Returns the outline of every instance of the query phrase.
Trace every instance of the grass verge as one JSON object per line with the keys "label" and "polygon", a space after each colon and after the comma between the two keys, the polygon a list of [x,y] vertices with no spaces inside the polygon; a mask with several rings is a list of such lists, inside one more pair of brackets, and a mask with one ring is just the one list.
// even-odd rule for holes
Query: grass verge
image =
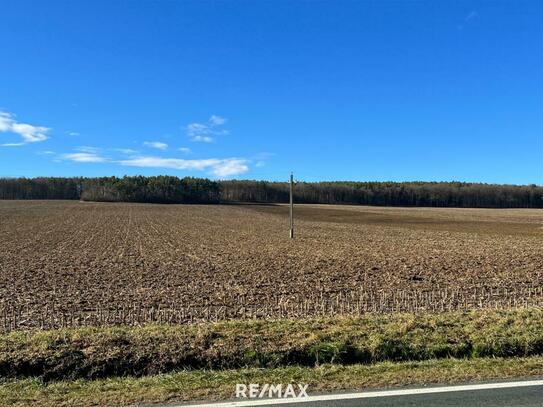
{"label": "grass verge", "polygon": [[66,329],[49,331],[15,332],[0,335],[0,377],[9,378],[39,377],[45,381],[91,379],[121,376],[140,376],[153,375],[188,369],[236,369],[249,367],[274,368],[294,365],[312,367],[327,363],[347,365],[352,364],[370,364],[386,361],[419,361],[444,358],[519,357],[543,355],[543,308],[505,311],[477,311],[460,313],[371,315],[363,317],[321,318],[302,320],[270,320],[209,323],[196,325]]}
{"label": "grass verge", "polygon": [[418,362],[383,362],[370,365],[323,365],[311,368],[298,366],[269,369],[260,369],[254,368],[234,370],[210,371],[205,370],[193,371],[183,371],[169,374],[137,378],[132,377],[45,383],[40,379],[12,379],[0,383],[0,406],[38,406],[42,407],[65,406],[105,406],[112,407],[146,403],[204,399],[208,400],[229,398],[233,396],[236,383],[304,383],[309,384],[309,392],[316,392],[329,390],[360,389],[436,383],[449,383],[470,381],[543,375],[543,357],[522,358],[441,359]]}

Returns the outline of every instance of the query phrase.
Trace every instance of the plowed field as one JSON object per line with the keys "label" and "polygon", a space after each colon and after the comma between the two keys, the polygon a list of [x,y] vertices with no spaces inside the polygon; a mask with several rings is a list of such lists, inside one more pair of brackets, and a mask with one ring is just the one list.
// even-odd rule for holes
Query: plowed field
{"label": "plowed field", "polygon": [[178,322],[199,319],[301,315],[328,313],[511,306],[540,304],[543,279],[543,210],[438,209],[303,205],[295,207],[296,239],[288,240],[288,207],[268,205],[173,205],[86,203],[67,201],[0,201],[0,326],[5,329],[62,325],[138,323],[156,320]]}

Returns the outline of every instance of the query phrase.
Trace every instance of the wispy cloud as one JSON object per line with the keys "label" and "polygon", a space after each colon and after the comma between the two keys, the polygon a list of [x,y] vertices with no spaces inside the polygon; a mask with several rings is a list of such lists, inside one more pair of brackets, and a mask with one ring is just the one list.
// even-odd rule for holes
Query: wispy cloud
{"label": "wispy cloud", "polygon": [[0,133],[12,133],[20,136],[22,140],[19,142],[13,142],[2,144],[2,146],[21,146],[28,143],[39,142],[47,140],[48,138],[47,134],[51,129],[43,126],[37,126],[26,123],[18,122],[13,114],[4,111],[0,111]]}
{"label": "wispy cloud", "polygon": [[203,124],[197,123],[192,123],[187,126],[187,133],[191,140],[197,142],[212,142],[214,138],[210,136],[210,130],[208,126]]}
{"label": "wispy cloud", "polygon": [[79,146],[74,148],[75,152],[60,154],[56,154],[53,152],[47,153],[50,155],[55,157],[55,160],[61,161],[65,160],[82,163],[101,163],[110,161],[110,159],[103,155],[103,149],[97,147],[89,146]]}
{"label": "wispy cloud", "polygon": [[473,19],[477,17],[478,15],[478,13],[477,12],[473,10],[465,17],[464,21],[467,22],[468,22]]}
{"label": "wispy cloud", "polygon": [[95,153],[81,152],[77,152],[79,153],[74,153],[62,154],[62,158],[66,160],[83,163],[100,163],[108,161],[108,159]]}
{"label": "wispy cloud", "polygon": [[75,150],[81,152],[97,154],[101,149],[97,147],[87,146],[79,146],[75,148]]}
{"label": "wispy cloud", "polygon": [[123,154],[129,155],[133,155],[138,153],[138,151],[133,149],[127,148],[116,148],[112,150],[115,151],[119,152]]}
{"label": "wispy cloud", "polygon": [[212,176],[226,178],[246,173],[249,169],[247,160],[240,158],[212,159],[192,159],[192,160],[173,158],[168,158],[153,156],[139,156],[117,161],[120,164],[126,166],[153,168],[166,168],[180,170],[189,170],[206,171]]}
{"label": "wispy cloud", "polygon": [[74,136],[75,137],[80,135],[80,133],[79,132],[71,131],[66,133],[70,136]]}
{"label": "wispy cloud", "polygon": [[209,119],[209,123],[212,125],[222,125],[226,123],[227,119],[223,117],[216,115],[212,115]]}
{"label": "wispy cloud", "polygon": [[209,118],[207,123],[191,123],[186,126],[186,130],[187,134],[192,141],[199,142],[212,142],[215,136],[225,135],[230,134],[228,130],[221,128],[228,120],[222,116],[213,115]]}
{"label": "wispy cloud", "polygon": [[144,146],[161,150],[165,150],[168,148],[168,144],[162,142],[154,141],[145,141],[143,144]]}
{"label": "wispy cloud", "polygon": [[[190,171],[201,171],[206,173],[207,175],[219,178],[230,178],[245,173],[249,171],[249,164],[253,161],[243,158],[234,157],[229,158],[185,159],[181,158],[165,157],[150,155],[136,155],[137,151],[131,149],[115,148],[104,149],[90,146],[78,146],[73,152],[61,154],[57,154],[51,151],[42,151],[39,155],[49,155],[55,162],[62,161],[70,161],[80,163],[106,163],[116,165],[145,168],[159,168]],[[190,152],[190,149],[183,147],[179,149],[184,152]]]}
{"label": "wispy cloud", "polygon": [[186,147],[180,147],[179,150],[180,151],[186,154],[188,154],[192,153],[192,150],[190,148]]}
{"label": "wispy cloud", "polygon": [[457,25],[457,29],[461,31],[468,25],[470,24],[472,20],[476,19],[479,15],[477,11],[473,10],[472,10],[464,17],[463,22],[462,24]]}
{"label": "wispy cloud", "polygon": [[276,154],[272,153],[266,152],[261,152],[252,157],[252,160],[256,161],[255,166],[258,167],[262,167],[266,166],[268,159],[274,156]]}

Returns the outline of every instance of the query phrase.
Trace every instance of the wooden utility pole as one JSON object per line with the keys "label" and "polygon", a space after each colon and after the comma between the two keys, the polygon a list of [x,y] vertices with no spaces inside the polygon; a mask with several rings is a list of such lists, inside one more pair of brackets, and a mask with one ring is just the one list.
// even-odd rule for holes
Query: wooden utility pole
{"label": "wooden utility pole", "polygon": [[291,171],[290,180],[290,239],[294,239],[294,230],[293,211],[293,175]]}

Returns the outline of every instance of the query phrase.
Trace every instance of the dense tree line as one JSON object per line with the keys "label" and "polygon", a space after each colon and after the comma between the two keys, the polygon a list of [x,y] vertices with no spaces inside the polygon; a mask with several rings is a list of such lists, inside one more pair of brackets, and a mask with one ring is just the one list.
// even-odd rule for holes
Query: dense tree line
{"label": "dense tree line", "polygon": [[83,180],[81,190],[80,199],[88,201],[133,202],[168,203],[218,203],[220,198],[219,184],[211,180],[187,177],[181,179],[173,176],[154,176],[150,177],[136,176],[130,177],[126,176],[122,178],[113,177],[91,178]]}
{"label": "dense tree line", "polygon": [[[339,182],[296,183],[294,190],[294,200],[299,203],[348,204],[387,206],[461,207],[516,208],[543,208],[543,188],[535,185],[523,186],[452,182]],[[221,181],[221,200],[226,201],[257,202],[279,202],[286,203],[289,199],[289,183],[257,181]]]}
{"label": "dense tree line", "polygon": [[88,178],[34,178],[0,179],[0,199],[79,199],[89,201],[124,202],[177,203],[218,203],[220,196],[220,188],[218,183],[211,180],[187,177],[182,179],[171,176],[156,176],[150,177],[136,176],[132,177],[126,176],[122,178],[114,177]]}
{"label": "dense tree line", "polygon": [[81,178],[59,178],[49,177],[45,178],[41,177],[39,178],[0,178],[0,199],[80,199]]}
{"label": "dense tree line", "polygon": [[[274,203],[287,203],[289,198],[289,183],[260,181],[214,181],[199,178],[164,176],[149,177],[137,176],[126,176],[122,178],[114,177],[90,178],[8,178],[0,179],[0,199],[79,199],[91,201],[107,201],[173,203],[263,202]],[[543,187],[532,185],[525,186],[451,182],[338,182],[299,183],[295,184],[295,201],[300,203],[349,204],[389,206],[477,207],[504,208],[543,208]]]}

